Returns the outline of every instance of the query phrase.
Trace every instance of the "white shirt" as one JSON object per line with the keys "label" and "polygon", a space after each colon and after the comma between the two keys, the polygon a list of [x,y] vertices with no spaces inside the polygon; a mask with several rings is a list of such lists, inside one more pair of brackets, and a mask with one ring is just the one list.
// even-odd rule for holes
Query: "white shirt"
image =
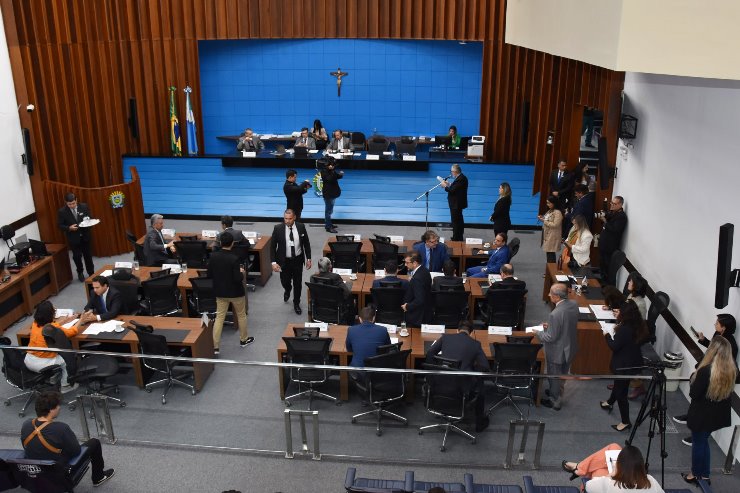
{"label": "white shirt", "polygon": [[650,487],[647,489],[627,489],[619,488],[611,477],[607,476],[599,477],[592,479],[586,483],[585,489],[587,493],[619,493],[629,491],[639,493],[664,493],[663,489],[655,479],[651,475],[647,475],[648,479],[650,482]]}
{"label": "white shirt", "polygon": [[300,244],[300,240],[298,231],[294,222],[291,227],[285,226],[286,257],[291,258],[291,246],[290,233],[292,229],[293,233],[295,247],[295,256],[297,257],[302,254],[302,250]]}

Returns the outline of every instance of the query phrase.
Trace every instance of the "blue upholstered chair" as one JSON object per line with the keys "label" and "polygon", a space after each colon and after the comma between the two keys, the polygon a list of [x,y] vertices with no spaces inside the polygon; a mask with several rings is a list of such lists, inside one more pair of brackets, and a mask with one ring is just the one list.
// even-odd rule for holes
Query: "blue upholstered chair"
{"label": "blue upholstered chair", "polygon": [[347,471],[344,485],[347,492],[354,493],[400,493],[413,491],[414,487],[414,473],[411,471],[406,471],[404,480],[373,479],[356,477],[356,468],[350,467]]}
{"label": "blue upholstered chair", "polygon": [[20,450],[21,458],[10,458],[6,460],[16,482],[23,488],[33,493],[54,493],[73,492],[75,487],[85,475],[90,466],[90,458],[82,456],[87,447],[82,447],[80,454],[71,460],[69,465],[55,461],[26,459],[22,458],[24,451]]}
{"label": "blue upholstered chair", "polygon": [[531,476],[525,476],[523,477],[525,489],[524,489],[525,493],[580,493],[579,488],[574,486],[537,486],[535,485]]}

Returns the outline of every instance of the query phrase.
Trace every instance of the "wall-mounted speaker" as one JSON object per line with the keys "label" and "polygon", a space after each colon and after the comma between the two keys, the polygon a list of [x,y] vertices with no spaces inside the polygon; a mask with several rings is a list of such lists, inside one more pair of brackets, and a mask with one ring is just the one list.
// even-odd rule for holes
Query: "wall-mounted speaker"
{"label": "wall-mounted speaker", "polygon": [[618,137],[621,139],[632,139],[636,138],[638,120],[636,117],[626,114],[622,114],[620,120],[620,124]]}
{"label": "wall-mounted speaker", "polygon": [[530,107],[530,101],[524,101],[522,105],[521,114],[521,145],[527,145],[529,127]]}
{"label": "wall-mounted speaker", "polygon": [[31,142],[30,133],[29,129],[24,127],[22,130],[22,134],[24,149],[23,161],[27,168],[27,172],[30,177],[34,174],[34,168],[32,154]]}
{"label": "wall-mounted speaker", "polygon": [[129,100],[129,118],[128,122],[132,138],[137,139],[139,138],[139,134],[138,117],[136,99],[131,97]]}

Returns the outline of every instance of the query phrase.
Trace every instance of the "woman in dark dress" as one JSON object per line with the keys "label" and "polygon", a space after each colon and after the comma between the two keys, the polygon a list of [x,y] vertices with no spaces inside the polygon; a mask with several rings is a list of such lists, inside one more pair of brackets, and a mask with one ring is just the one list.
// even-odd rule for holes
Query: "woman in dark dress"
{"label": "woman in dark dress", "polygon": [[733,357],[730,343],[723,337],[714,337],[702,360],[690,380],[690,395],[691,400],[687,420],[687,424],[692,433],[692,464],[690,473],[682,473],[683,480],[696,485],[698,478],[709,480],[710,470],[710,455],[709,438],[712,432],[731,425],[731,398],[737,374],[737,368]]}
{"label": "woman in dark dress", "polygon": [[[649,331],[645,322],[641,317],[638,307],[632,300],[628,300],[615,312],[617,320],[613,338],[609,333],[605,335],[606,342],[612,352],[610,368],[615,375],[635,375],[640,371],[634,368],[643,364],[640,346],[648,339]],[[620,423],[611,427],[617,431],[622,432],[632,427],[629,412],[628,390],[630,379],[619,379],[614,381],[612,391],[608,401],[600,401],[600,408],[611,412],[614,402],[617,402],[620,413]]]}
{"label": "woman in dark dress", "polygon": [[509,228],[511,227],[510,210],[512,202],[510,185],[506,182],[502,182],[499,188],[499,197],[494,206],[494,210],[489,219],[493,224],[495,236],[501,233],[508,233]]}

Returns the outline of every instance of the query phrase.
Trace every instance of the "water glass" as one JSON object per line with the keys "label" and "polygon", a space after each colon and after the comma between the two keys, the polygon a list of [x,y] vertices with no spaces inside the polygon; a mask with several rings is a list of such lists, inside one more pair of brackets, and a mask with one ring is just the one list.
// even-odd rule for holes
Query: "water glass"
{"label": "water glass", "polygon": [[135,270],[139,270],[140,266],[139,262],[138,260],[134,260],[133,263],[133,269]]}
{"label": "water glass", "polygon": [[182,272],[185,273],[189,270],[188,269],[187,263],[182,263],[181,266]]}

